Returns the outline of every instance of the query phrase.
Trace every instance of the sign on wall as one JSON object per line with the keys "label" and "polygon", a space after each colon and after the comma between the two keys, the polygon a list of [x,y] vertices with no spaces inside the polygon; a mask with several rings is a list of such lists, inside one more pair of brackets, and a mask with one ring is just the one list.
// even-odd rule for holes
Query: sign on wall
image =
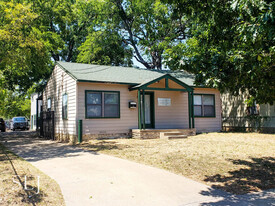
{"label": "sign on wall", "polygon": [[171,106],[171,98],[158,98],[158,106]]}

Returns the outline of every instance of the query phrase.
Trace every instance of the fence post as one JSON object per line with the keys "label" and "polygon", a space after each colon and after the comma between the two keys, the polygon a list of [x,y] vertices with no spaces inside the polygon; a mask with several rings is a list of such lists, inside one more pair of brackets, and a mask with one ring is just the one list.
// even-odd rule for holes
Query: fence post
{"label": "fence post", "polygon": [[41,111],[40,116],[40,136],[43,137],[44,137],[44,133],[43,129],[44,121],[43,123],[44,119],[44,113],[45,112]]}
{"label": "fence post", "polygon": [[51,115],[52,125],[52,140],[55,140],[55,122],[54,119],[55,118],[54,114],[55,116],[54,111],[51,111]]}
{"label": "fence post", "polygon": [[78,142],[81,143],[82,141],[82,120],[78,120]]}

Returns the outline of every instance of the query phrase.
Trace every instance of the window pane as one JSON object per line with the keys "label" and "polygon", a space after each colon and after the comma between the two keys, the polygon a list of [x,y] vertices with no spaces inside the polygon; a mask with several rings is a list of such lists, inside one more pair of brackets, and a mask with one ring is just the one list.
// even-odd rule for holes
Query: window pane
{"label": "window pane", "polygon": [[102,111],[101,107],[102,109],[101,105],[88,105],[87,108],[87,117],[101,117],[102,115]]}
{"label": "window pane", "polygon": [[202,104],[201,95],[194,95],[194,105],[201,105]]}
{"label": "window pane", "polygon": [[47,108],[50,109],[51,107],[51,101],[50,97],[47,101]]}
{"label": "window pane", "polygon": [[67,94],[65,94],[64,93],[62,102],[63,106],[67,105]]}
{"label": "window pane", "polygon": [[202,106],[194,106],[194,116],[202,116]]}
{"label": "window pane", "polygon": [[104,116],[107,117],[119,117],[119,106],[117,105],[105,105],[104,110]]}
{"label": "window pane", "polygon": [[63,119],[67,119],[67,106],[68,105],[62,107],[62,113]]}
{"label": "window pane", "polygon": [[204,106],[204,116],[207,116],[205,117],[210,116],[214,116],[215,114],[214,106]]}
{"label": "window pane", "polygon": [[88,93],[87,96],[87,104],[101,104],[101,100],[102,96],[101,98],[101,93]]}
{"label": "window pane", "polygon": [[68,100],[67,102],[68,99],[67,94],[64,94],[62,98],[62,115],[63,119],[67,119],[67,104]]}
{"label": "window pane", "polygon": [[203,105],[214,105],[214,96],[210,95],[203,95]]}
{"label": "window pane", "polygon": [[105,104],[118,104],[118,93],[104,93],[104,100]]}

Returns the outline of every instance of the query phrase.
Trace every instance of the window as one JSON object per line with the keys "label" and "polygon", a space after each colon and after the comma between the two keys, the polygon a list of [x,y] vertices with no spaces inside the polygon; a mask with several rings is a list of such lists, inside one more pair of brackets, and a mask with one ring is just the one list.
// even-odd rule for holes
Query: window
{"label": "window", "polygon": [[48,98],[47,101],[47,110],[49,110],[50,112],[51,108],[51,98]]}
{"label": "window", "polygon": [[120,105],[119,92],[107,91],[86,91],[86,101],[85,99],[86,105],[86,118],[119,118],[120,116]]}
{"label": "window", "polygon": [[254,101],[252,106],[248,106],[247,109],[247,115],[258,115],[259,113],[259,109],[257,105],[256,101]]}
{"label": "window", "polygon": [[63,119],[67,119],[68,117],[68,105],[67,107],[68,103],[68,96],[65,92],[65,94],[63,94],[62,99],[62,117]]}
{"label": "window", "polygon": [[197,117],[215,117],[215,96],[211,94],[195,94],[194,97],[194,116]]}
{"label": "window", "polygon": [[36,122],[37,120],[36,115],[33,115],[33,125],[36,126]]}

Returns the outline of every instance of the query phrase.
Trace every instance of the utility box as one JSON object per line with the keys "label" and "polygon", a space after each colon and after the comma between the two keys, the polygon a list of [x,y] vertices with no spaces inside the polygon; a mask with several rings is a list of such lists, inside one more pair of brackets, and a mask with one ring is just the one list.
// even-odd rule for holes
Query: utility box
{"label": "utility box", "polygon": [[137,107],[137,103],[132,101],[130,101],[129,104],[129,108],[133,108],[132,109]]}

